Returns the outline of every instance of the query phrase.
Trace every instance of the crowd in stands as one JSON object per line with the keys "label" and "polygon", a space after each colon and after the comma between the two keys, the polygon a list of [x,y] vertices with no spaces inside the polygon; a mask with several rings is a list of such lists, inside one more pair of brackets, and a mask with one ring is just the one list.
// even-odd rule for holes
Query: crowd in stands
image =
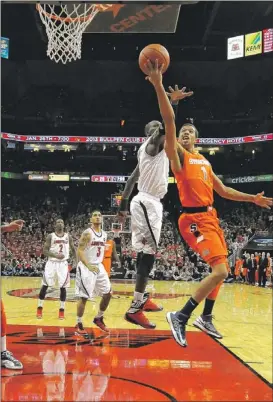
{"label": "crowd in stands", "polygon": [[[35,193],[18,196],[5,194],[2,201],[2,222],[9,221],[19,218],[24,219],[26,223],[21,233],[11,233],[2,237],[2,258],[1,267],[3,276],[42,276],[45,260],[43,253],[43,245],[47,234],[54,231],[54,223],[60,216],[64,218],[67,231],[71,234],[76,247],[81,234],[88,225],[89,215],[93,208],[101,208],[105,216],[104,221],[104,229],[113,236],[121,236],[121,259],[125,279],[134,278],[136,274],[136,252],[131,248],[130,219],[125,222],[122,233],[113,230],[114,219],[107,215],[114,215],[115,211],[111,210],[110,199],[105,198],[102,204],[100,196],[80,197],[74,202],[72,194],[60,189],[57,196],[46,194],[42,197]],[[156,280],[199,281],[209,274],[210,268],[201,258],[182,241],[172,215],[167,210],[164,214],[162,234],[154,266],[150,274],[151,278]],[[235,274],[236,259],[241,256],[243,249],[256,230],[265,230],[270,228],[271,223],[270,216],[254,206],[246,204],[229,204],[222,204],[222,209],[219,210],[221,225],[224,230],[229,252],[229,260],[231,268],[230,278],[245,281],[245,276]],[[113,279],[116,273],[113,269]]]}

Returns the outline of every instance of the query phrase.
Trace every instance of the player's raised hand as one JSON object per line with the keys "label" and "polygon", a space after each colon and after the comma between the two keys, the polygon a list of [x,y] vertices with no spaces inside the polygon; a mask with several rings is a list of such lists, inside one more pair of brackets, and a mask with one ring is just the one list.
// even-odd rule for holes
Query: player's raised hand
{"label": "player's raised hand", "polygon": [[166,92],[170,99],[173,104],[178,103],[179,101],[184,99],[193,95],[195,93],[192,91],[186,92],[186,87],[184,87],[181,89],[179,89],[178,85],[175,85],[175,89],[173,89],[170,85],[168,88],[170,92]]}
{"label": "player's raised hand", "polygon": [[162,75],[164,67],[164,65],[163,63],[160,67],[156,58],[154,66],[150,60],[148,60],[145,66],[147,71],[148,71],[148,75],[144,78],[147,80],[153,85],[155,86],[161,84],[162,84]]}
{"label": "player's raised hand", "polygon": [[265,197],[264,196],[264,191],[262,192],[257,194],[254,198],[254,203],[259,206],[270,210],[273,205],[273,198]]}

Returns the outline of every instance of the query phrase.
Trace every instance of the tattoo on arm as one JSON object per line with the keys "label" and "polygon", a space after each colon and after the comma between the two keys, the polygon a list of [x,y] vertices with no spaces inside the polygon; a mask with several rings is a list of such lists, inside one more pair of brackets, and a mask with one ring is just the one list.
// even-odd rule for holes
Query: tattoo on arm
{"label": "tattoo on arm", "polygon": [[86,232],[83,232],[80,239],[77,251],[77,256],[79,261],[80,261],[86,266],[88,266],[88,262],[85,257],[83,253],[85,250],[91,238],[90,233]]}

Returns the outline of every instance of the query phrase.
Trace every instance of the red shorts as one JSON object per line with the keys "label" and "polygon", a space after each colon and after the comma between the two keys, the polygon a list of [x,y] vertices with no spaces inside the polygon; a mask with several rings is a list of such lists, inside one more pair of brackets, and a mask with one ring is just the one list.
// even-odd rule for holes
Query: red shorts
{"label": "red shorts", "polygon": [[219,221],[215,208],[210,211],[201,213],[191,214],[183,213],[180,217],[178,222],[181,235],[187,243],[195,252],[199,253],[203,260],[210,264],[211,261],[218,257],[226,257],[228,253],[223,231],[222,230],[219,225]]}

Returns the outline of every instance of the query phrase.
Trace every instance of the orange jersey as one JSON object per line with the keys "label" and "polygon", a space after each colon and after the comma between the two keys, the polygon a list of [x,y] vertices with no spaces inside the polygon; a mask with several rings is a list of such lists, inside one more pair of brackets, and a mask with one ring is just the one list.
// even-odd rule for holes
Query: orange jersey
{"label": "orange jersey", "polygon": [[205,157],[197,152],[192,154],[184,149],[184,157],[183,166],[180,172],[174,172],[175,179],[176,179],[181,203],[183,207],[196,207],[213,205],[214,198],[213,197],[213,173],[211,165]]}
{"label": "orange jersey", "polygon": [[108,240],[106,243],[105,251],[104,255],[103,264],[106,271],[108,275],[109,276],[110,276],[112,259],[112,254],[114,245],[114,241],[112,240]]}

